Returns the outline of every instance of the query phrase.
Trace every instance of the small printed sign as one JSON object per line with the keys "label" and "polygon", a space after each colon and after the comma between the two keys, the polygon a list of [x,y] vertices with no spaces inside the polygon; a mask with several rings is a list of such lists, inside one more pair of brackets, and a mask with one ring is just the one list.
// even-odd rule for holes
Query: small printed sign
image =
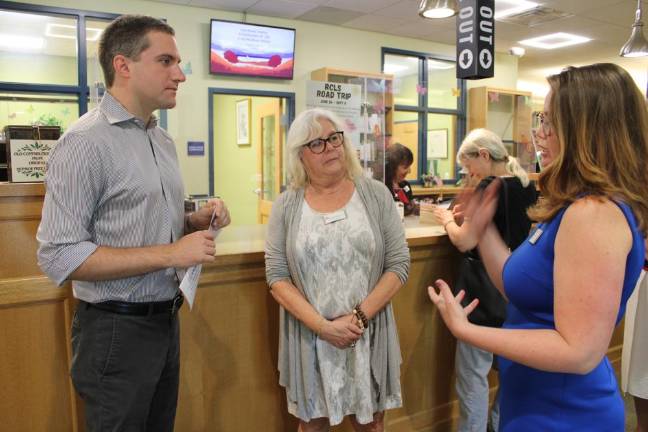
{"label": "small printed sign", "polygon": [[10,139],[10,156],[11,182],[36,182],[43,181],[47,167],[47,163],[50,153],[57,143],[57,140],[36,140]]}
{"label": "small printed sign", "polygon": [[457,59],[457,66],[456,75],[458,79],[478,79],[494,77],[495,22],[494,17],[495,8],[493,0],[459,0],[459,13],[456,21],[457,29],[457,49],[456,53]]}
{"label": "small printed sign", "polygon": [[348,84],[317,81],[307,81],[306,102],[307,108],[323,108],[331,111],[337,114],[340,119],[345,122],[346,128],[346,133],[353,144],[358,146],[360,142],[360,133],[362,129],[367,134],[369,131],[369,117],[364,123],[361,113],[361,109],[362,87],[357,84]]}
{"label": "small printed sign", "polygon": [[204,147],[204,142],[202,141],[188,141],[187,146],[188,152],[188,156],[204,156],[205,152]]}

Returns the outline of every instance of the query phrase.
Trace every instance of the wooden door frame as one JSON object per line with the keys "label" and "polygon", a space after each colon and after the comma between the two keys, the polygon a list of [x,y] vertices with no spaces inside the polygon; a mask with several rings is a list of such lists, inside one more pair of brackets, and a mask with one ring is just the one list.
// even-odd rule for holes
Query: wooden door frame
{"label": "wooden door frame", "polygon": [[[264,199],[265,184],[264,180],[263,157],[264,141],[263,143],[264,129],[261,123],[258,127],[258,132],[257,141],[259,145],[257,149],[257,173],[259,176],[259,187],[260,193],[258,199],[258,206],[257,215],[259,224],[263,224],[263,214],[270,214],[271,206],[271,202]],[[283,166],[282,162],[283,158],[283,140],[281,135],[282,125],[278,121],[274,126],[274,134],[279,143],[274,146],[278,146],[278,150],[274,156],[276,169],[272,176],[272,180],[280,189],[283,170]],[[268,115],[261,114],[257,118],[257,114],[268,106],[276,103],[277,111],[272,110],[272,115],[278,112],[281,116],[281,100],[276,98],[256,107],[252,116],[254,122]]]}
{"label": "wooden door frame", "polygon": [[231,88],[210,88],[208,90],[208,151],[209,195],[214,196],[214,127],[213,120],[217,107],[214,107],[213,96],[218,95],[227,95],[250,96],[282,98],[286,99],[287,116],[286,123],[286,131],[292,122],[295,116],[295,93],[291,92],[281,92],[258,90],[251,90]]}

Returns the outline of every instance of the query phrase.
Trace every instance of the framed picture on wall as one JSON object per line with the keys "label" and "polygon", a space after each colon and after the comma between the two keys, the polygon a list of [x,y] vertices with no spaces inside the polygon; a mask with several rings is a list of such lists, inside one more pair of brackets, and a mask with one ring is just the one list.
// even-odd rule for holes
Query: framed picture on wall
{"label": "framed picture on wall", "polygon": [[236,141],[238,145],[249,145],[251,142],[250,138],[251,112],[251,98],[246,98],[241,100],[236,101]]}
{"label": "framed picture on wall", "polygon": [[448,159],[448,129],[432,129],[427,131],[427,159]]}

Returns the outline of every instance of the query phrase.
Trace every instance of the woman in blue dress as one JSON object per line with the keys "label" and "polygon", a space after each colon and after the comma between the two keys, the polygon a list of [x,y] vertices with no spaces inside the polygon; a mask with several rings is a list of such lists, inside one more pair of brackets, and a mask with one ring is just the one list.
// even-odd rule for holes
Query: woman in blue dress
{"label": "woman in blue dress", "polygon": [[468,322],[466,316],[479,305],[476,300],[463,309],[460,304],[462,293],[454,297],[446,283],[439,281],[427,291],[450,330],[459,339],[500,356],[500,431],[624,431],[624,408],[612,367],[605,355],[614,329],[624,314],[626,304],[641,271],[648,220],[648,113],[645,99],[627,72],[615,64],[595,64],[577,68],[571,67],[549,78],[550,91],[546,98],[538,134],[543,170],[539,180],[542,197],[529,215],[540,223],[524,243],[511,254],[491,222],[497,199],[496,182],[482,196],[471,199],[466,210],[473,233],[478,239],[479,251],[493,282],[508,299],[507,320],[502,329],[477,326]]}

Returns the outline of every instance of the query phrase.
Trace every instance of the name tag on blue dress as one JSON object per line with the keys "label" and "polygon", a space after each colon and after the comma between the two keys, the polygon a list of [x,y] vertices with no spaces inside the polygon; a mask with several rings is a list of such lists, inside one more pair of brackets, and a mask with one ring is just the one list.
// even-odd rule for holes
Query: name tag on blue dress
{"label": "name tag on blue dress", "polygon": [[534,245],[543,233],[542,229],[538,228],[537,228],[531,236],[530,235],[529,242]]}
{"label": "name tag on blue dress", "polygon": [[324,223],[327,224],[333,223],[342,220],[346,219],[347,215],[346,214],[346,210],[342,209],[337,211],[323,216],[324,218]]}

